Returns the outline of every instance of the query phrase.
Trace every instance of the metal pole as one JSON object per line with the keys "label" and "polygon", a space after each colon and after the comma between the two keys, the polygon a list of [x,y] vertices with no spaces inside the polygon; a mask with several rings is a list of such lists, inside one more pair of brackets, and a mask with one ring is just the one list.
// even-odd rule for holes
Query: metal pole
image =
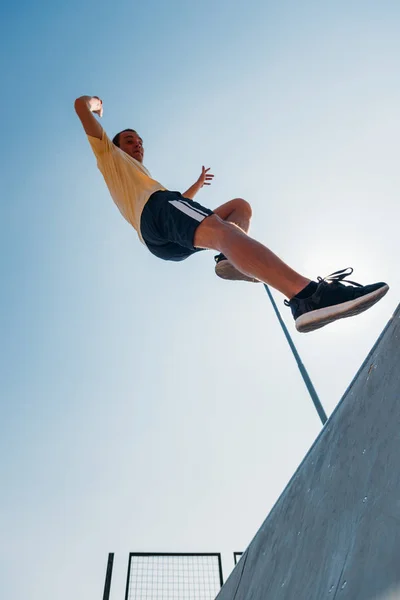
{"label": "metal pole", "polygon": [[283,321],[270,290],[268,286],[265,283],[264,286],[269,297],[277,317],[292,351],[305,384],[308,390],[323,425],[327,422],[327,416],[319,399],[318,395],[304,366],[284,322]]}
{"label": "metal pole", "polygon": [[104,589],[103,600],[109,600],[110,594],[111,581],[112,577],[113,565],[114,557],[114,553],[109,553],[106,573],[105,584]]}

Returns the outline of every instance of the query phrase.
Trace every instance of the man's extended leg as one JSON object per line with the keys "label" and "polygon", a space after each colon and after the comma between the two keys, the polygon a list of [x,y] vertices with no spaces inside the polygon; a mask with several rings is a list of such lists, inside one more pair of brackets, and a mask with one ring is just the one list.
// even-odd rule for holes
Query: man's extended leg
{"label": "man's extended leg", "polygon": [[286,264],[265,246],[247,235],[241,228],[234,224],[223,220],[215,213],[207,218],[197,227],[194,238],[194,247],[214,249],[223,253],[236,269],[252,278],[265,282],[281,292],[288,298],[292,298],[309,284],[310,280],[297,273]]}
{"label": "man's extended leg", "polygon": [[356,315],[371,307],[387,293],[389,286],[382,282],[366,286],[347,281],[349,287],[343,284],[343,279],[353,271],[338,271],[325,280],[319,279],[318,283],[306,278],[293,270],[265,246],[250,237],[236,225],[222,220],[217,214],[213,214],[202,221],[196,229],[193,242],[195,247],[213,249],[221,251],[238,270],[273,287],[283,293],[291,301],[287,303],[291,308],[298,331],[306,332],[314,330],[340,318]]}

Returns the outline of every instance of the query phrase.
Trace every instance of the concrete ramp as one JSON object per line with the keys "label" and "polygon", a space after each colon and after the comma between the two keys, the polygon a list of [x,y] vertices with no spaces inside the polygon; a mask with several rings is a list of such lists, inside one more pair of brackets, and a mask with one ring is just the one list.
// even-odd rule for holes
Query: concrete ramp
{"label": "concrete ramp", "polygon": [[217,600],[390,600],[400,599],[400,305],[362,366],[336,409],[273,509],[218,595]]}

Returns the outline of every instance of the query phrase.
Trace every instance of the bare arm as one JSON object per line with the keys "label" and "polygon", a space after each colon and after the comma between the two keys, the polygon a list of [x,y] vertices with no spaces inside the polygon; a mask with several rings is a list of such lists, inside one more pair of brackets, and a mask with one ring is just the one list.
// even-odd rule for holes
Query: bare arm
{"label": "bare arm", "polygon": [[103,130],[99,122],[94,116],[96,113],[100,118],[103,113],[102,101],[98,97],[82,96],[74,101],[75,110],[80,120],[87,135],[100,139],[102,139]]}
{"label": "bare arm", "polygon": [[202,172],[199,178],[187,191],[183,193],[183,196],[187,198],[193,199],[199,190],[205,185],[210,185],[214,175],[207,173],[211,169],[206,169],[203,165]]}

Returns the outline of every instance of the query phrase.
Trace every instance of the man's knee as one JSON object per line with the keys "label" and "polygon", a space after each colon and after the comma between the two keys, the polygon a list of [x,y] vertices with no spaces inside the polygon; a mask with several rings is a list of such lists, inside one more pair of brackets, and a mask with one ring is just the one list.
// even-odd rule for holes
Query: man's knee
{"label": "man's knee", "polygon": [[249,202],[248,202],[242,198],[236,198],[232,201],[235,203],[235,208],[243,214],[246,218],[250,219],[252,216],[252,208]]}
{"label": "man's knee", "polygon": [[224,220],[228,220],[234,216],[242,220],[249,221],[252,215],[252,210],[250,204],[245,200],[241,198],[235,198],[213,210],[216,214]]}

